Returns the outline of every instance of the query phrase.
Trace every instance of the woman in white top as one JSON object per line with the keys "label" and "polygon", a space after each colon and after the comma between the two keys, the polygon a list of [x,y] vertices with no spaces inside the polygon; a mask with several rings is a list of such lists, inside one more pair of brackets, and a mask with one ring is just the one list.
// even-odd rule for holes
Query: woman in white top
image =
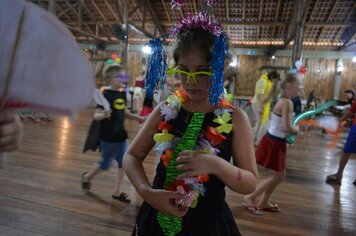
{"label": "woman in white top", "polygon": [[[271,116],[270,126],[267,133],[261,141],[257,149],[256,154],[257,163],[272,171],[272,175],[259,183],[254,193],[244,196],[243,203],[244,207],[252,214],[263,214],[263,211],[278,212],[281,210],[276,203],[269,202],[269,198],[279,183],[283,181],[285,174],[286,144],[286,139],[289,133],[297,134],[298,128],[292,126],[291,121],[293,110],[293,104],[291,99],[299,93],[300,89],[300,83],[294,74],[288,74],[283,82],[281,83],[282,95],[277,102],[273,109],[273,112]],[[259,204],[255,206],[255,198],[262,194]]]}

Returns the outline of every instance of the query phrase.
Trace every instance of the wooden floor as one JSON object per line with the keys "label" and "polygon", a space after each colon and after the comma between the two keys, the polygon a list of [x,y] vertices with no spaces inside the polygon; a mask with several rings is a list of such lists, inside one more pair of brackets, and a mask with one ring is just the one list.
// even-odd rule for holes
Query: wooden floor
{"label": "wooden floor", "polygon": [[[3,167],[0,171],[0,235],[130,235],[141,200],[126,178],[123,185],[133,200],[131,205],[111,200],[111,196],[116,174],[116,167],[98,176],[92,183],[92,195],[83,194],[80,187],[80,175],[99,159],[97,153],[82,154],[81,151],[93,110],[88,109],[80,114],[76,122],[71,122],[68,118],[56,117],[52,122],[35,124],[27,122],[25,126],[25,134],[23,144],[17,152],[4,155]],[[227,199],[242,234],[247,235],[356,235],[356,188],[352,183],[356,177],[356,162],[354,157],[346,168],[342,185],[338,186],[327,185],[324,181],[325,176],[336,169],[341,149],[326,150],[325,146],[330,139],[319,132],[313,132],[310,137],[298,139],[295,145],[288,149],[287,174],[286,181],[280,185],[272,196],[273,200],[279,204],[282,209],[282,213],[267,213],[263,216],[254,216],[245,211],[241,206],[242,196],[227,189]],[[157,158],[149,156],[145,165],[148,175],[152,179]],[[136,122],[128,121],[126,125],[131,139],[139,128]],[[260,179],[265,178],[267,173],[260,168]]]}

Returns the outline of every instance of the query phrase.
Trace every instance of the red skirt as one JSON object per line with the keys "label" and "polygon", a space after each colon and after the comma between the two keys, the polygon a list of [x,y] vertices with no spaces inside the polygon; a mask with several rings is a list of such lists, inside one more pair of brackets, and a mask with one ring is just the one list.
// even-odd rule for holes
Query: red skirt
{"label": "red skirt", "polygon": [[284,171],[285,169],[286,151],[286,140],[273,136],[268,133],[266,134],[265,134],[260,143],[257,149],[256,154],[256,159],[258,164],[265,167],[265,168],[274,170],[278,172]]}
{"label": "red skirt", "polygon": [[149,107],[144,105],[140,113],[140,116],[147,116],[153,111],[153,107]]}

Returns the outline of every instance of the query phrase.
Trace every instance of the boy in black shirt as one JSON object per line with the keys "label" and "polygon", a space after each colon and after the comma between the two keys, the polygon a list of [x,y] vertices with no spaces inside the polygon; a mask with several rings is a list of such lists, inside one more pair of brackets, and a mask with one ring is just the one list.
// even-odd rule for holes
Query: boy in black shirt
{"label": "boy in black shirt", "polygon": [[105,70],[105,78],[110,87],[103,91],[103,95],[109,103],[111,111],[105,110],[103,106],[98,105],[94,115],[94,120],[100,121],[100,145],[102,156],[101,160],[92,167],[91,170],[82,174],[82,188],[87,194],[90,190],[90,181],[99,173],[104,170],[108,170],[114,158],[118,163],[118,174],[115,189],[112,198],[121,201],[126,202],[130,201],[127,194],[120,189],[122,180],[124,176],[124,172],[122,168],[122,160],[128,144],[128,136],[124,126],[124,121],[126,117],[140,121],[144,121],[145,118],[128,112],[126,108],[126,91],[123,87],[123,82],[127,82],[127,76],[122,72],[122,68],[118,65],[113,65]]}

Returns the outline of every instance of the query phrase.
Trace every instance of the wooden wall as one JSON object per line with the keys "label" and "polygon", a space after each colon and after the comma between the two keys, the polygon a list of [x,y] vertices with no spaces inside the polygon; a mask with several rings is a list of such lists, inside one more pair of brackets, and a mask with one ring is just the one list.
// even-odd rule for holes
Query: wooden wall
{"label": "wooden wall", "polygon": [[[242,96],[253,96],[255,87],[255,84],[260,77],[262,72],[258,69],[265,65],[280,66],[290,66],[290,57],[278,57],[274,60],[267,58],[263,56],[255,56],[241,55],[238,57],[239,65],[237,75],[237,79],[235,91],[235,95]],[[283,74],[287,71],[278,71]]]}
{"label": "wooden wall", "polygon": [[[336,59],[321,58],[305,58],[305,64],[308,69],[304,76],[304,91],[305,97],[313,90],[315,90],[317,97],[323,100],[333,98],[333,93],[334,81],[336,74]],[[260,67],[268,65],[275,66],[282,66],[289,67],[291,64],[291,57],[277,57],[273,60],[264,56],[238,55],[239,66],[237,72],[237,81],[235,90],[236,96],[253,96],[256,81],[258,80],[261,74]],[[352,63],[351,59],[343,59],[344,69],[341,74],[340,99],[345,99],[344,95],[344,91],[351,88],[356,89],[356,63]],[[128,85],[132,85],[135,79],[140,73],[145,65],[144,61],[145,59],[141,52],[130,52],[128,60],[128,72],[131,79]],[[279,71],[282,76],[289,71],[285,70],[286,71]]]}
{"label": "wooden wall", "polygon": [[[305,58],[305,64],[309,70],[304,75],[304,93],[306,97],[313,89],[319,99],[333,99],[333,93],[334,81],[336,74],[336,67],[337,59]],[[258,56],[240,55],[238,59],[239,61],[239,67],[237,72],[236,95],[239,96],[253,96],[256,81],[258,80],[261,74],[260,67],[266,65],[281,66],[285,66],[289,67],[291,62],[289,57],[276,57],[276,60],[269,59],[263,56]],[[344,69],[341,73],[340,98],[341,100],[345,99],[344,95],[344,91],[351,88],[356,90],[356,63],[352,63],[351,59],[343,59]],[[282,76],[289,71],[279,71]]]}
{"label": "wooden wall", "polygon": [[136,77],[141,74],[144,65],[143,64],[143,54],[140,52],[131,52],[129,53],[128,62],[128,72],[130,79],[130,80],[128,83],[129,87],[130,86],[134,85]]}
{"label": "wooden wall", "polygon": [[353,63],[351,59],[344,59],[343,61],[344,69],[341,75],[340,94],[339,93],[340,98],[344,99],[345,96],[344,91],[348,89],[352,89],[356,90],[356,63]]}

